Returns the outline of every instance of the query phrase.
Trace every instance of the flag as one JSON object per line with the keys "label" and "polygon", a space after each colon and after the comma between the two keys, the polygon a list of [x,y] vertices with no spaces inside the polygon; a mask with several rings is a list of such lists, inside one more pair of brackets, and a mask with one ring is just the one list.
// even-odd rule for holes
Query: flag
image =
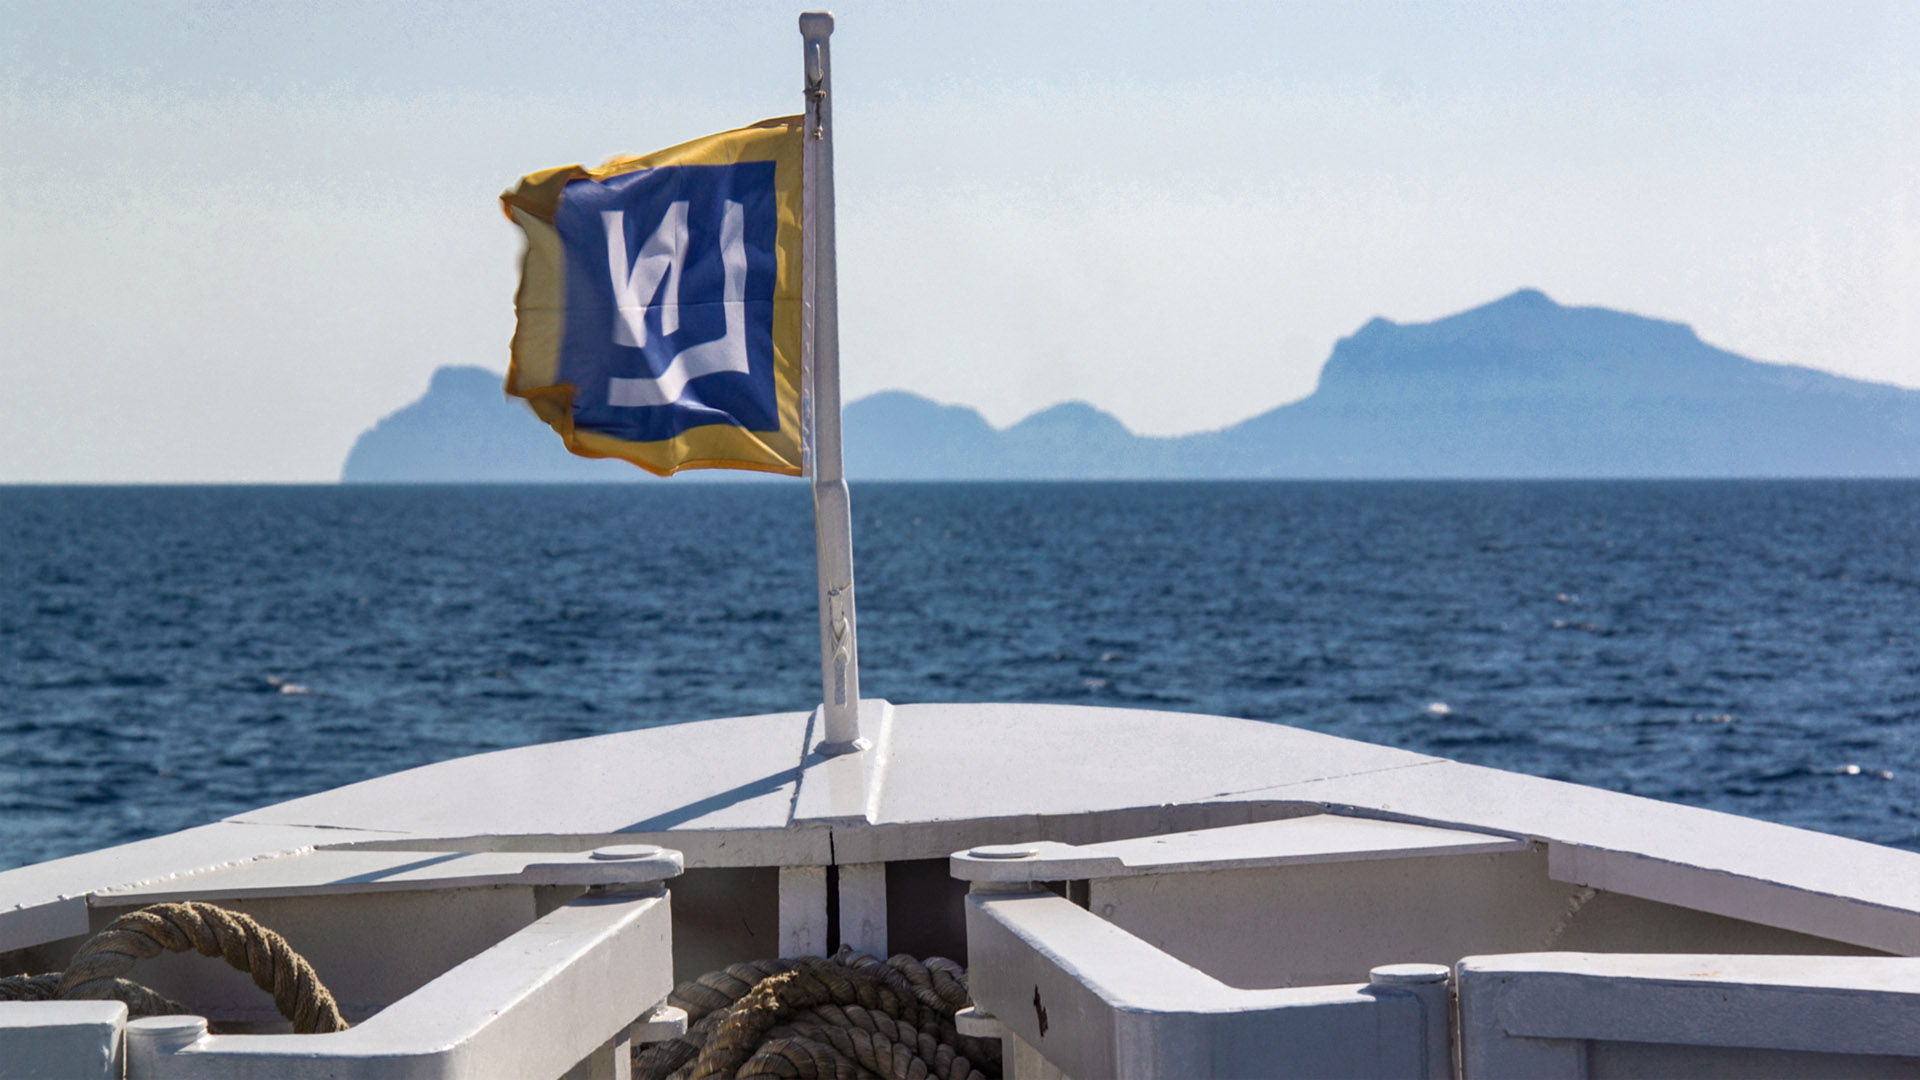
{"label": "flag", "polygon": [[525,400],[576,455],[622,458],[663,476],[691,468],[735,468],[801,475],[801,279],[802,117],[790,117],[712,135],[645,156],[617,158],[595,169],[572,165],[530,174],[500,198],[507,215],[525,234],[526,244],[506,391]]}

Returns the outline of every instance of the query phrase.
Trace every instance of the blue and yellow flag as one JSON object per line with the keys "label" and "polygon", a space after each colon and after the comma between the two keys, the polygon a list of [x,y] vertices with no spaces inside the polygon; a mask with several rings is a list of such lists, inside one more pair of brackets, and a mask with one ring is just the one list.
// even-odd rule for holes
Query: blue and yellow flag
{"label": "blue and yellow flag", "polygon": [[737,468],[800,475],[802,118],[791,117],[717,134],[641,157],[619,158],[592,170],[574,164],[529,175],[502,196],[503,207],[527,240],[506,391],[526,400],[577,455],[622,458],[663,476],[690,468]]}

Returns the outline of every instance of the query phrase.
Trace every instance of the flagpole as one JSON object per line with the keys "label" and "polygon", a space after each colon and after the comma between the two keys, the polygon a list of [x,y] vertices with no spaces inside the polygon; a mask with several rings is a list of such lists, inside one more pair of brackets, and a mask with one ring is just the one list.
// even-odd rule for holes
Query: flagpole
{"label": "flagpole", "polygon": [[816,550],[822,662],[822,738],[816,749],[827,756],[866,749],[859,728],[859,687],[849,497],[843,466],[838,345],[830,63],[829,42],[834,20],[830,12],[812,11],[798,17],[804,52],[807,106],[803,158],[803,352],[810,381],[812,447],[810,461],[816,520]]}

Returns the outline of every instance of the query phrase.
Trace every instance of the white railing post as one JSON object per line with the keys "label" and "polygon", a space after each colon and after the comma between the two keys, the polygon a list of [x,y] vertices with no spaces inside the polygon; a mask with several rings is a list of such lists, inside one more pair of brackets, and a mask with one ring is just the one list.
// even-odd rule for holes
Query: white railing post
{"label": "white railing post", "polygon": [[859,680],[849,495],[844,473],[841,433],[834,208],[830,50],[833,17],[829,12],[804,12],[799,19],[804,54],[806,107],[803,160],[803,363],[809,382],[811,449],[809,461],[816,515],[816,549],[822,659],[822,739],[817,752],[833,755],[865,749],[859,728]]}

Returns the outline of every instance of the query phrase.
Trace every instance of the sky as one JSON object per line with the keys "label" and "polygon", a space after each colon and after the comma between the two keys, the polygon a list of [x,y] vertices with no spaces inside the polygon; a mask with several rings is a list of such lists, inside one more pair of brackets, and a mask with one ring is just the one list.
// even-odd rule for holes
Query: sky
{"label": "sky", "polygon": [[[1309,394],[1334,343],[1374,317],[1423,322],[1535,286],[1563,303],[1606,306],[1689,323],[1709,342],[1751,357],[1920,389],[1920,5],[1904,0],[1856,3],[975,3],[841,3],[833,42],[844,396],[897,388],[976,408],[1000,426],[1063,400],[1088,400],[1148,435],[1215,429]],[[418,397],[439,365],[505,366],[520,243],[496,196],[525,172],[653,149],[801,108],[797,7],[753,3],[239,2],[0,0],[0,482],[330,482],[359,431]]]}

